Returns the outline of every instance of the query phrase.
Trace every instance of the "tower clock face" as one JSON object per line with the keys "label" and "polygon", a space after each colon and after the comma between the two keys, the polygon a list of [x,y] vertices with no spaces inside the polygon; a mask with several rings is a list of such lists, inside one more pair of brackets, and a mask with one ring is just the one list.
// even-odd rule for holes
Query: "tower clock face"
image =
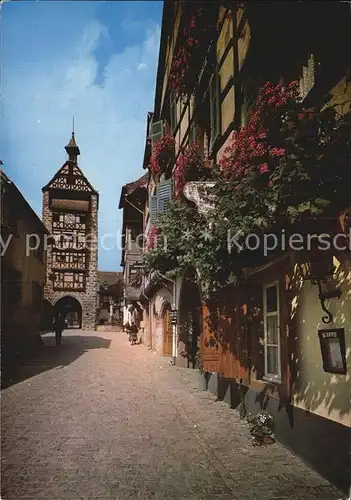
{"label": "tower clock face", "polygon": [[75,219],[76,219],[74,214],[66,214],[65,217],[65,223],[69,224],[73,224],[75,223]]}

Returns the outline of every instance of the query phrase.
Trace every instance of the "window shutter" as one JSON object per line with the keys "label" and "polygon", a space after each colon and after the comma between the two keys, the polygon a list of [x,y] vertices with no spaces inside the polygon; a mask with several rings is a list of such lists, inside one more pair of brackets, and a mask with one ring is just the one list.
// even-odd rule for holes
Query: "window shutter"
{"label": "window shutter", "polygon": [[189,143],[192,144],[196,144],[197,140],[197,125],[195,120],[194,118],[190,126],[189,137]]}
{"label": "window shutter", "polygon": [[172,194],[172,179],[168,179],[159,183],[158,187],[157,202],[157,211],[158,213],[162,213],[166,211],[167,205],[171,200]]}
{"label": "window shutter", "polygon": [[152,122],[151,133],[151,140],[152,146],[159,141],[160,141],[164,134],[164,122],[161,120],[153,123]]}
{"label": "window shutter", "polygon": [[211,78],[209,87],[210,109],[210,117],[211,133],[210,148],[212,149],[213,145],[217,138],[220,133],[220,78],[218,73],[214,73]]}
{"label": "window shutter", "polygon": [[157,195],[154,195],[150,197],[150,201],[149,205],[150,209],[150,223],[151,225],[155,223],[157,215]]}

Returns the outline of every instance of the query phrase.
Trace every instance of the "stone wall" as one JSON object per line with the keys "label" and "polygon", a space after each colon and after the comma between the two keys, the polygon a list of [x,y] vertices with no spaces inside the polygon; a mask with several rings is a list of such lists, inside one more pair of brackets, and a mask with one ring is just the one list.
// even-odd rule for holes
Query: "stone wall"
{"label": "stone wall", "polygon": [[[53,282],[48,278],[51,274],[52,258],[50,247],[47,253],[46,272],[46,281],[44,289],[44,297],[53,305],[60,299],[67,296],[74,297],[80,304],[82,308],[82,329],[95,330],[97,323],[97,313],[99,305],[99,301],[98,292],[99,288],[97,272],[98,266],[98,196],[95,194],[91,194],[91,211],[87,226],[87,234],[92,235],[91,240],[87,242],[87,263],[86,286],[84,292],[58,291],[53,291]],[[49,203],[49,191],[45,191],[43,195],[43,206],[42,213],[43,221],[47,229],[52,232],[52,213]]]}

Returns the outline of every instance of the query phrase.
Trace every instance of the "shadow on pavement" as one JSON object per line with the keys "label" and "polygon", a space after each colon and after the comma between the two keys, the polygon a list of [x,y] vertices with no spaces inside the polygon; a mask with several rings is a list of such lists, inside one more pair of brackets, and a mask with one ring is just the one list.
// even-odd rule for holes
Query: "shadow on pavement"
{"label": "shadow on pavement", "polygon": [[69,365],[86,352],[91,349],[103,348],[108,349],[111,343],[111,340],[96,336],[72,335],[63,333],[61,346],[55,346],[55,337],[53,334],[41,336],[44,344],[36,346],[32,351],[15,359],[2,360],[1,379],[1,389],[7,388],[13,385],[56,367]]}

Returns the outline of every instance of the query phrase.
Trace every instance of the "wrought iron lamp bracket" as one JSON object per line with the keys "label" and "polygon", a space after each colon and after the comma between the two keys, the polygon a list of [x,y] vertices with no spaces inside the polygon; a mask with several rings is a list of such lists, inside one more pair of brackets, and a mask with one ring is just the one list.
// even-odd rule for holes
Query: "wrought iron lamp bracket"
{"label": "wrought iron lamp bracket", "polygon": [[340,298],[342,294],[341,290],[338,286],[335,290],[328,292],[324,292],[323,289],[322,283],[326,283],[328,281],[325,279],[317,279],[310,282],[313,284],[317,284],[319,293],[319,298],[321,305],[322,310],[327,314],[321,318],[324,324],[330,324],[333,320],[333,316],[331,312],[326,308],[325,303],[326,300],[332,298]]}

